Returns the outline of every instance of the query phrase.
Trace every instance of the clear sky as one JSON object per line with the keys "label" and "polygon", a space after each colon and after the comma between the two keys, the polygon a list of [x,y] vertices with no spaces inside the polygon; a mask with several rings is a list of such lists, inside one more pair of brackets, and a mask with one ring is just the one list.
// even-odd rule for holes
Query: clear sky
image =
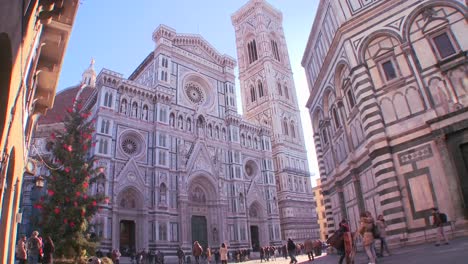
{"label": "clear sky", "polygon": [[[173,28],[179,33],[199,34],[221,53],[237,58],[234,28],[231,22],[231,15],[247,2],[247,0],[140,0],[133,1],[114,0],[82,0],[80,5],[65,57],[58,89],[59,90],[79,83],[83,72],[88,66],[92,57],[96,60],[95,67],[97,74],[103,67],[121,73],[127,78],[141,62],[154,48],[152,37],[153,32],[159,24],[164,24]],[[314,148],[310,118],[305,105],[309,95],[305,74],[301,62],[318,4],[320,0],[267,0],[271,4],[283,13],[283,24],[301,112],[302,121],[308,154],[310,171],[318,178],[318,167]],[[239,112],[242,112],[240,99],[238,101]]]}

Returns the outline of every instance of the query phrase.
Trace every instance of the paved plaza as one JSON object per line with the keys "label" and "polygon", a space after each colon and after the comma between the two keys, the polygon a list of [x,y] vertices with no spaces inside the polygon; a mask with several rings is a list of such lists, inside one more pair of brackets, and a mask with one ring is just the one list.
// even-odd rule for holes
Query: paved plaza
{"label": "paved plaza", "polygon": [[[393,263],[414,264],[464,264],[468,263],[468,237],[464,237],[451,240],[449,245],[443,245],[436,248],[433,243],[428,243],[415,246],[408,246],[391,250],[393,255],[377,259],[378,264],[384,263],[387,264]],[[297,257],[299,264],[337,264],[339,260],[339,256],[335,254],[329,255],[323,254],[322,256],[316,257],[313,262],[308,261],[307,255],[301,255]],[[367,257],[360,247],[355,260],[355,264],[368,264]],[[276,261],[262,262],[268,264],[289,264],[289,259],[277,258]],[[258,260],[250,260],[252,261],[241,262],[245,264],[257,264],[262,263]],[[170,264],[175,263],[175,259],[167,258],[165,263]],[[122,263],[129,263],[125,259]],[[202,264],[207,264],[204,262],[199,262]]]}

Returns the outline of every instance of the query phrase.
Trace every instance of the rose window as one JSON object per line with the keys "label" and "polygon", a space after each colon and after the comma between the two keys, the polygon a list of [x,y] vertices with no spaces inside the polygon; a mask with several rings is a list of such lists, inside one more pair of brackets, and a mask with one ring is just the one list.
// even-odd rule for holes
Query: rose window
{"label": "rose window", "polygon": [[196,104],[198,104],[204,101],[204,95],[201,89],[196,83],[191,82],[185,85],[185,92],[190,101]]}
{"label": "rose window", "polygon": [[131,155],[136,153],[137,152],[137,148],[138,146],[134,139],[130,138],[127,138],[122,141],[122,148],[125,153]]}

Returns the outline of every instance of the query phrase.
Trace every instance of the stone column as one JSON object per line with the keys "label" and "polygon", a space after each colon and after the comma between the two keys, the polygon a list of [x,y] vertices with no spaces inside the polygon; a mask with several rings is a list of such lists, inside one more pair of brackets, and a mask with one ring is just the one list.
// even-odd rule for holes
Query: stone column
{"label": "stone column", "polygon": [[366,145],[369,150],[369,155],[372,162],[372,168],[376,183],[378,193],[380,200],[382,212],[386,219],[388,226],[388,234],[391,235],[405,232],[407,227],[400,187],[388,140],[386,134],[385,125],[377,99],[375,95],[375,91],[372,80],[366,65],[361,64],[351,70],[351,77],[352,87],[356,96],[357,105],[361,115],[364,131],[366,138]]}
{"label": "stone column", "polygon": [[191,214],[189,212],[187,197],[185,197],[180,199],[180,213],[179,217],[180,225],[180,230],[182,246],[183,249],[191,249],[191,240],[190,242],[191,235],[188,233],[191,231],[189,226],[191,221],[190,216],[191,218]]}

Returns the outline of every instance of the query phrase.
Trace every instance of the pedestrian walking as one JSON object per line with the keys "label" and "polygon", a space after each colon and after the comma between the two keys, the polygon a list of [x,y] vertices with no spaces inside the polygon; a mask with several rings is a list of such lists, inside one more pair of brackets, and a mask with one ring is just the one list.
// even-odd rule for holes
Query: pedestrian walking
{"label": "pedestrian walking", "polygon": [[221,260],[221,264],[227,264],[228,258],[228,250],[226,245],[224,244],[226,243],[222,243],[221,246],[221,247],[219,251]]}
{"label": "pedestrian walking", "polygon": [[208,246],[206,250],[207,263],[210,264],[212,259],[212,253],[210,248]]}
{"label": "pedestrian walking", "polygon": [[290,258],[290,264],[296,264],[298,262],[295,255],[296,253],[296,246],[292,239],[290,238],[289,237],[287,244],[287,248]]}
{"label": "pedestrian walking", "polygon": [[119,264],[120,262],[121,253],[120,252],[118,249],[114,249],[112,252],[112,260],[114,264]]}
{"label": "pedestrian walking", "polygon": [[433,209],[432,207],[433,225],[433,226],[437,228],[437,237],[435,246],[439,246],[442,238],[445,242],[445,245],[448,245],[449,243],[447,238],[444,232],[443,225],[444,227],[444,222],[442,218],[442,214],[439,212],[438,208],[434,207]]}
{"label": "pedestrian walking", "polygon": [[201,254],[202,256],[203,250],[203,249],[201,245],[200,245],[198,241],[195,241],[193,246],[192,253],[195,258],[195,262],[196,264],[200,264],[199,261]]}
{"label": "pedestrian walking", "polygon": [[27,251],[26,247],[27,239],[25,235],[22,235],[20,239],[18,241],[16,248],[16,258],[19,262],[19,264],[26,264],[27,262]]}
{"label": "pedestrian walking", "polygon": [[31,236],[28,240],[27,244],[28,264],[36,264],[38,263],[41,250],[42,246],[41,242],[38,237],[39,233],[38,231],[33,231]]}
{"label": "pedestrian walking", "polygon": [[305,251],[309,259],[309,261],[313,261],[314,259],[314,253],[313,255],[314,248],[314,244],[312,240],[311,239],[307,239],[304,243],[304,245]]}
{"label": "pedestrian walking", "polygon": [[47,236],[44,242],[43,251],[43,259],[42,264],[53,264],[53,255],[55,251],[55,247],[53,242],[50,236]]}
{"label": "pedestrian walking", "polygon": [[182,249],[180,248],[182,247],[178,247],[177,251],[177,255],[179,262],[179,264],[184,264],[185,260],[185,255]]}
{"label": "pedestrian walking", "polygon": [[220,259],[220,255],[219,250],[215,249],[214,254],[215,264],[219,264]]}
{"label": "pedestrian walking", "polygon": [[376,223],[378,227],[379,233],[379,239],[381,243],[380,246],[380,254],[383,258],[384,254],[384,250],[386,251],[388,255],[387,256],[391,255],[390,251],[389,250],[388,245],[386,241],[386,228],[387,226],[384,219],[383,215],[379,215]]}
{"label": "pedestrian walking", "polygon": [[363,240],[363,245],[366,253],[369,259],[370,264],[375,264],[376,260],[376,254],[374,244],[374,239],[373,232],[372,232],[375,224],[370,212],[365,212],[360,214],[360,227],[359,232],[361,236],[362,234]]}

